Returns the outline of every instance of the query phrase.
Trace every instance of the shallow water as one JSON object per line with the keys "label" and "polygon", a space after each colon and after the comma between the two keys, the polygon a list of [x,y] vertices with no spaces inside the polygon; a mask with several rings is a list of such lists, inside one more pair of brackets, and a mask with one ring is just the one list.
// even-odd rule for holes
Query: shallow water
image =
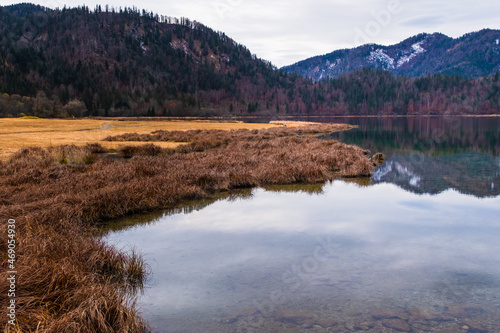
{"label": "shallow water", "polygon": [[[119,221],[110,225],[106,239],[121,248],[135,247],[144,253],[153,273],[139,305],[144,316],[158,332],[331,332],[500,332],[500,198],[499,194],[500,160],[492,139],[482,146],[478,142],[462,140],[463,144],[447,144],[461,139],[450,134],[432,148],[419,149],[405,141],[384,150],[388,159],[369,182],[348,183],[340,180],[324,185],[276,187],[235,192],[230,195],[188,204],[182,209]],[[362,125],[358,132],[344,133],[343,141],[364,139],[366,144],[376,148],[379,143]],[[400,136],[393,122],[392,125],[382,124],[377,132]],[[466,122],[456,132],[475,138],[463,128],[478,130]]]}

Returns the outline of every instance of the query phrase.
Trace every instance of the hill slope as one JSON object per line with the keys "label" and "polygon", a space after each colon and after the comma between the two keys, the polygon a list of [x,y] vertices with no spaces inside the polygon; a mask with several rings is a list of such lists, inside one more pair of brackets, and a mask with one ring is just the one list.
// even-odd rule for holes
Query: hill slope
{"label": "hill slope", "polygon": [[[500,113],[500,81],[498,75],[477,79],[464,78],[437,74],[418,78],[395,76],[387,71],[364,68],[336,78],[315,83],[308,79],[276,69],[268,62],[258,59],[247,49],[224,34],[187,19],[174,19],[132,9],[116,11],[98,7],[92,11],[86,7],[54,10],[28,4],[0,7],[0,117],[32,115],[42,117],[93,116],[196,116],[219,115],[365,115],[396,114],[400,115],[457,114],[483,114]],[[427,45],[424,41],[431,37],[421,36],[407,42],[407,47],[416,50]],[[417,57],[431,56],[421,52],[400,67],[410,66]],[[395,55],[379,51],[380,59]]]}
{"label": "hill slope", "polygon": [[268,62],[255,58],[248,49],[223,34],[187,19],[164,18],[150,13],[127,9],[118,12],[103,10],[98,6],[94,12],[85,7],[59,10],[55,11],[28,4],[0,7],[0,92],[34,97],[42,92],[49,98],[56,96],[63,105],[73,99],[81,99],[94,114],[125,115],[160,114],[186,114],[189,110],[198,109],[198,114],[209,113],[216,109],[235,110],[244,108],[247,112],[248,103],[253,102],[251,109],[259,102],[257,96],[265,96],[268,91],[278,89],[291,84],[291,77],[279,71]]}
{"label": "hill slope", "polygon": [[492,75],[500,71],[500,30],[487,30],[471,33],[457,39],[453,39],[442,34],[422,34],[409,38],[398,44],[390,46],[385,46],[370,44],[351,49],[339,50],[326,55],[314,57],[283,68],[287,73],[296,73],[300,75],[317,81],[338,76],[365,67],[386,70],[394,74],[418,77],[427,74],[433,74],[437,73],[451,75],[459,75],[474,78]]}

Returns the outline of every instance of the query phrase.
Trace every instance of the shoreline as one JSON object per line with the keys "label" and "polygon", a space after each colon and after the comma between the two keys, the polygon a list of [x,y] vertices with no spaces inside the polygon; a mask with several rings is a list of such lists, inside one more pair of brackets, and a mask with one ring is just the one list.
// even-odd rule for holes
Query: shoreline
{"label": "shoreline", "polygon": [[211,122],[232,122],[234,123],[243,122],[237,119],[275,119],[276,121],[301,118],[307,119],[324,118],[414,118],[445,117],[453,118],[454,117],[500,117],[500,114],[439,114],[417,115],[268,115],[265,114],[261,115],[239,115],[217,116],[191,117],[164,117],[160,116],[156,117],[107,117],[109,118],[101,117],[89,117],[88,119],[102,120],[131,121],[182,121],[186,120],[190,121]]}
{"label": "shoreline", "polygon": [[[16,299],[17,308],[16,316],[19,329],[25,331],[39,330],[56,331],[68,326],[80,330],[144,332],[148,329],[134,306],[134,295],[141,290],[148,271],[147,263],[136,253],[124,253],[104,243],[96,236],[99,223],[128,215],[173,207],[188,200],[204,198],[233,189],[279,184],[320,183],[341,177],[369,176],[382,157],[376,154],[371,158],[368,151],[332,140],[319,140],[313,136],[341,129],[345,125],[322,124],[308,124],[297,127],[273,126],[267,129],[162,131],[146,134],[129,133],[107,138],[112,143],[130,136],[138,138],[142,145],[126,146],[118,149],[119,156],[110,158],[108,149],[95,143],[82,147],[71,145],[41,148],[22,148],[6,161],[0,161],[0,219],[15,219],[18,234],[17,267],[20,289]],[[188,142],[175,148],[161,148],[149,140],[165,142]],[[0,288],[6,289],[6,269],[0,276]],[[0,243],[1,250],[6,251],[6,244]],[[0,315],[5,316],[6,309],[1,308]]]}

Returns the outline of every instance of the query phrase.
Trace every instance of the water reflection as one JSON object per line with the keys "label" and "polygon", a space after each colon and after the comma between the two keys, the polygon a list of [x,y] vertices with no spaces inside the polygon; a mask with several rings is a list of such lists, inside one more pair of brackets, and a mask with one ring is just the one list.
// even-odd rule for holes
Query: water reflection
{"label": "water reflection", "polygon": [[[208,206],[218,201],[225,200],[231,201],[248,199],[252,199],[252,189],[248,188],[246,189],[235,189],[227,192],[223,192],[201,199],[188,201],[184,202],[180,205],[169,208],[162,211],[158,211],[136,215],[130,216],[123,219],[119,219],[107,222],[101,226],[99,231],[103,234],[114,231],[121,231],[128,228],[136,227],[142,225],[154,224],[166,216],[177,214],[189,214],[196,211],[199,211]],[[306,189],[310,187],[305,184]],[[320,190],[321,192],[322,185],[320,185]]]}
{"label": "water reflection", "polygon": [[337,181],[317,191],[292,192],[292,187],[276,192],[259,189],[252,190],[251,199],[218,200],[202,209],[165,215],[146,227],[139,226],[111,233],[106,238],[113,244],[132,244],[144,252],[153,269],[152,287],[140,301],[145,317],[162,332],[276,332],[287,328],[299,331],[310,329],[345,332],[357,329],[364,332],[421,331],[442,331],[467,332],[462,327],[475,325],[485,331],[494,332],[500,325],[500,267],[498,235],[500,230],[498,219],[500,198],[479,199],[450,190],[434,196],[424,195],[417,196],[386,182],[368,187]]}
{"label": "water reflection", "polygon": [[500,195],[500,171],[499,158],[485,153],[466,152],[434,157],[411,153],[407,155],[393,155],[373,174],[372,183],[388,182],[395,184],[408,191],[421,194],[423,193],[436,194],[450,189],[454,189],[462,193],[482,197],[496,196]]}
{"label": "water reflection", "polygon": [[500,118],[496,117],[473,118],[469,117],[452,118],[430,117],[428,118],[345,118],[348,122],[358,125],[359,129],[333,134],[327,137],[362,146],[375,152],[380,151],[387,155],[386,163],[375,173],[372,183],[388,182],[395,184],[410,192],[436,194],[450,189],[480,197],[496,196],[500,195],[500,125]]}
{"label": "water reflection", "polygon": [[339,181],[324,185],[294,185],[237,191],[198,201],[160,213],[119,221],[108,226],[106,239],[119,247],[133,246],[141,250],[152,267],[153,275],[146,295],[138,301],[144,315],[159,332],[430,332],[498,332],[500,325],[500,245],[498,241],[500,204],[500,118],[347,118],[338,120],[358,125],[360,129],[334,134],[328,137],[386,153],[387,159],[371,179]]}

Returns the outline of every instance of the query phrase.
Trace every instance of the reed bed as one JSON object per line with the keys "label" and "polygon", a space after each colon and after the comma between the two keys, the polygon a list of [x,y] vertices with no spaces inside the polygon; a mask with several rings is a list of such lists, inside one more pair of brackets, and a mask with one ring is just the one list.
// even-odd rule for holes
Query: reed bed
{"label": "reed bed", "polygon": [[[334,141],[319,140],[310,135],[330,131],[333,127],[324,126],[295,128],[276,128],[265,130],[202,131],[172,132],[159,131],[148,135],[128,134],[106,140],[143,141],[145,145],[124,147],[119,152],[124,158],[109,158],[105,149],[96,144],[83,147],[67,146],[21,149],[8,160],[0,163],[0,220],[16,219],[18,239],[16,268],[18,272],[17,314],[17,326],[3,325],[6,332],[145,332],[149,329],[134,306],[134,297],[141,289],[147,275],[147,265],[137,253],[123,253],[105,244],[95,234],[99,223],[130,214],[172,207],[187,200],[202,198],[230,189],[269,185],[304,183],[319,183],[339,177],[370,176],[374,167],[384,157],[377,155],[371,158],[366,150]],[[188,144],[172,149],[165,149],[146,142],[179,140]],[[0,276],[0,292],[3,298],[9,287],[6,278],[7,264],[3,261]],[[0,242],[0,252],[7,253],[6,242]],[[6,319],[6,307],[1,307],[0,314],[1,319]]]}
{"label": "reed bed", "polygon": [[[117,135],[131,132],[148,134],[157,130],[175,130],[179,131],[197,129],[221,129],[225,130],[246,128],[247,129],[259,129],[279,126],[273,124],[205,121],[194,121],[185,117],[179,120],[142,118],[127,119],[121,118],[83,119],[70,120],[62,119],[34,119],[12,118],[0,118],[0,160],[6,161],[16,151],[26,146],[36,145],[43,147],[65,145],[72,145],[83,146],[91,142],[100,143],[103,138],[112,135]],[[118,145],[107,146],[115,149]]]}

